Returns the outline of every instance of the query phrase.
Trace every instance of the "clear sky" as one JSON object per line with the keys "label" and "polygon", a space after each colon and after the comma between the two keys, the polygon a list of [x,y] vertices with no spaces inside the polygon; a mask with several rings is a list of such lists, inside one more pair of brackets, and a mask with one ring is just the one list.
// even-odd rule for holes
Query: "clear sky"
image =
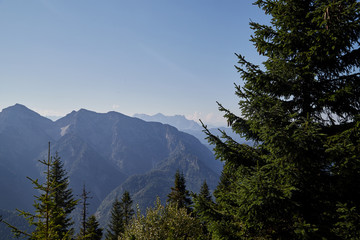
{"label": "clear sky", "polygon": [[72,111],[82,108],[98,112],[117,111],[131,116],[135,113],[155,114],[160,112],[166,115],[180,114],[192,119],[200,118],[208,124],[215,124],[222,120],[218,111],[216,101],[236,112],[238,99],[234,93],[234,83],[241,83],[240,78],[234,67],[237,61],[235,53],[239,53],[256,63],[262,62],[249,39],[252,31],[249,27],[249,21],[265,22],[267,18],[262,11],[249,0],[60,0],[0,0],[0,110],[16,103],[21,103],[43,115],[64,115]]}

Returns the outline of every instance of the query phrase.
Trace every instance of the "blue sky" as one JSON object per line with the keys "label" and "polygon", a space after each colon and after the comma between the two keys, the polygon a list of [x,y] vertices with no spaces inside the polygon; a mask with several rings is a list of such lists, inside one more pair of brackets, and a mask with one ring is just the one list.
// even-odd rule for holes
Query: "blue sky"
{"label": "blue sky", "polygon": [[252,33],[248,21],[265,22],[267,18],[260,9],[252,5],[253,1],[235,0],[96,0],[0,0],[0,110],[16,103],[21,103],[43,115],[64,115],[72,111],[84,108],[98,112],[116,111],[129,115],[136,113],[155,114],[160,112],[166,115],[180,114],[195,119],[202,118],[207,124],[216,124],[222,121],[221,116],[217,109],[216,101],[238,113],[237,98],[234,94],[234,83],[241,83],[240,78],[234,67],[237,61],[235,53],[239,53],[256,63],[262,62],[249,39]]}

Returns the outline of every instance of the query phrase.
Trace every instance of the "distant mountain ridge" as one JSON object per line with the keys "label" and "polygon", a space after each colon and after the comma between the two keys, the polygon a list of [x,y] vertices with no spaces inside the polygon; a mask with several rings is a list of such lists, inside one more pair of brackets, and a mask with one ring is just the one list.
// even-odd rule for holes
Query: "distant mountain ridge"
{"label": "distant mountain ridge", "polygon": [[177,128],[180,130],[185,130],[189,129],[194,130],[202,130],[202,127],[196,122],[192,120],[186,119],[186,117],[182,115],[166,116],[160,113],[151,116],[150,115],[142,114],[134,114],[133,117],[139,118],[145,121],[147,121],[160,122],[164,124],[168,124]]}
{"label": "distant mountain ridge", "polygon": [[[182,131],[192,135],[199,139],[199,141],[205,145],[212,150],[212,146],[209,145],[206,139],[206,134],[202,131],[205,129],[196,122],[192,120],[187,119],[185,116],[181,115],[170,116],[166,116],[160,113],[151,116],[144,114],[136,114],[132,116],[139,118],[145,121],[158,122],[171,125]],[[223,134],[219,130],[223,131],[232,138],[240,143],[253,144],[245,139],[240,138],[238,134],[234,133],[231,128],[225,127],[218,127],[208,126],[209,129],[213,134],[221,136]]]}
{"label": "distant mountain ridge", "polygon": [[121,195],[123,190],[128,190],[134,198],[134,204],[139,203],[143,209],[153,204],[157,195],[164,199],[168,194],[173,183],[173,177],[176,170],[183,171],[190,191],[197,192],[203,180],[207,181],[210,188],[214,189],[217,184],[219,176],[219,162],[215,160],[213,154],[196,138],[179,130],[172,126],[155,122],[147,122],[140,119],[127,116],[117,112],[98,113],[83,109],[72,112],[54,122],[19,104],[3,109],[0,113],[0,190],[2,194],[0,201],[0,209],[14,210],[15,208],[24,209],[32,209],[34,191],[26,176],[43,180],[41,176],[43,170],[36,160],[46,158],[47,144],[50,140],[52,154],[58,152],[69,175],[70,183],[75,195],[80,194],[82,186],[86,184],[87,190],[91,192],[92,197],[89,212],[97,214],[102,224],[106,223],[114,197]]}

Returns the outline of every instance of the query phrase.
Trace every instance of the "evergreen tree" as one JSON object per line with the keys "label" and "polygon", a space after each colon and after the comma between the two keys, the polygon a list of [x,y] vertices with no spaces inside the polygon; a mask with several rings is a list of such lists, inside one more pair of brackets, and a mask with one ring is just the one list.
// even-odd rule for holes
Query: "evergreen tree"
{"label": "evergreen tree", "polygon": [[199,196],[205,200],[205,201],[210,202],[211,200],[211,196],[208,185],[207,184],[206,180],[205,179],[200,189],[200,191]]}
{"label": "evergreen tree", "polygon": [[61,239],[67,234],[72,237],[74,230],[72,227],[73,222],[70,216],[69,216],[76,206],[77,202],[74,198],[72,193],[72,189],[69,189],[69,180],[66,172],[63,167],[63,164],[60,159],[57,152],[56,152],[50,172],[50,182],[54,182],[58,187],[53,190],[53,195],[56,206],[62,209],[62,213],[57,216],[54,216],[54,220],[57,227],[58,227],[59,237]]}
{"label": "evergreen tree", "polygon": [[247,61],[242,55],[237,55],[239,60],[237,68],[244,82],[241,86],[236,84],[236,95],[240,97],[239,104],[242,116],[237,116],[219,104],[219,108],[234,131],[247,139],[255,142],[253,146],[239,144],[224,133],[222,139],[212,134],[206,129],[210,143],[215,144],[216,157],[225,162],[220,182],[214,194],[216,201],[215,207],[209,207],[207,216],[210,220],[212,236],[217,239],[329,239],[346,238],[359,231],[360,227],[357,223],[360,215],[360,75],[359,71],[360,63],[359,37],[360,33],[360,4],[355,0],[308,0],[304,1],[292,0],[257,0],[256,4],[272,17],[270,26],[250,22],[254,35],[251,40],[260,54],[268,58],[263,64],[264,69]]}
{"label": "evergreen tree", "polygon": [[[57,196],[70,196],[66,194],[72,191],[67,189],[64,182],[57,180],[66,178],[64,173],[59,179],[53,175],[52,170],[56,168],[53,158],[50,154],[50,143],[49,141],[48,154],[48,160],[39,160],[39,162],[45,166],[45,182],[42,184],[39,183],[38,179],[34,180],[28,177],[28,178],[35,186],[33,187],[40,192],[40,195],[34,197],[36,198],[34,204],[35,214],[18,210],[22,216],[23,216],[28,220],[29,224],[35,226],[35,230],[31,233],[25,232],[6,222],[5,223],[10,227],[17,237],[23,235],[32,239],[43,239],[47,240],[60,239],[71,239],[71,233],[65,228],[70,226],[70,220],[67,215],[72,211],[75,201],[71,197],[65,202],[61,202]],[[55,158],[59,161],[58,154]],[[69,210],[69,212],[65,211]]]}
{"label": "evergreen tree", "polygon": [[122,218],[120,201],[116,198],[112,206],[110,222],[106,234],[106,240],[117,240],[118,237],[120,233],[124,231],[124,225],[122,221]]}
{"label": "evergreen tree", "polygon": [[212,198],[210,193],[209,188],[206,182],[207,181],[204,181],[200,189],[200,190],[199,194],[194,194],[193,198],[194,204],[194,212],[199,216],[204,216],[204,212],[206,212],[212,203]]}
{"label": "evergreen tree", "polygon": [[167,203],[174,204],[179,208],[186,208],[189,212],[190,210],[190,206],[192,203],[189,192],[186,188],[186,182],[183,173],[180,174],[179,170],[178,170],[175,175],[174,187],[171,187],[171,191],[168,195]]}
{"label": "evergreen tree", "polygon": [[99,223],[97,222],[96,217],[92,214],[88,219],[87,217],[88,211],[87,209],[89,204],[88,201],[90,192],[86,192],[86,188],[84,183],[81,196],[81,200],[80,201],[82,206],[81,217],[81,224],[80,231],[75,239],[80,240],[100,240],[102,237],[103,233],[103,229],[99,227]]}
{"label": "evergreen tree", "polygon": [[122,196],[120,204],[122,216],[122,221],[124,225],[124,226],[128,225],[134,214],[134,209],[133,211],[132,205],[133,201],[132,200],[129,192],[127,191],[125,191]]}
{"label": "evergreen tree", "polygon": [[200,219],[200,223],[202,227],[203,231],[203,236],[208,236],[209,240],[211,238],[209,231],[211,227],[209,224],[208,217],[207,215],[212,213],[209,209],[211,209],[213,203],[209,188],[206,182],[207,181],[204,181],[200,189],[200,190],[199,194],[193,194],[194,209],[194,213],[196,217]]}
{"label": "evergreen tree", "polygon": [[39,196],[35,196],[36,198],[34,205],[36,214],[34,215],[24,212],[20,212],[26,217],[28,217],[31,225],[35,225],[36,227],[35,231],[31,235],[31,239],[59,239],[60,235],[58,231],[58,227],[55,222],[55,216],[60,216],[64,215],[64,211],[60,207],[56,205],[55,200],[55,189],[59,187],[59,183],[53,182],[51,180],[51,173],[50,171],[53,165],[53,160],[50,154],[50,144],[49,142],[48,157],[48,161],[40,160],[39,162],[45,166],[46,170],[44,173],[46,177],[46,180],[44,184],[39,184],[37,179],[35,180],[28,177],[32,182],[35,186],[34,188],[42,192]]}
{"label": "evergreen tree", "polygon": [[117,240],[119,235],[124,232],[125,228],[130,222],[134,214],[134,210],[132,208],[132,202],[133,202],[128,191],[125,191],[122,196],[122,197],[121,201],[115,200],[111,211],[111,217],[109,226],[106,235],[106,239],[109,240]]}
{"label": "evergreen tree", "polygon": [[102,228],[99,227],[99,224],[94,215],[93,215],[89,217],[86,223],[86,228],[85,237],[80,239],[87,240],[101,240],[102,238],[103,232]]}
{"label": "evergreen tree", "polygon": [[80,201],[82,206],[81,217],[81,226],[80,231],[77,237],[77,239],[85,239],[87,230],[87,208],[89,204],[88,201],[90,192],[88,192],[87,193],[86,188],[84,183],[81,196],[81,200]]}

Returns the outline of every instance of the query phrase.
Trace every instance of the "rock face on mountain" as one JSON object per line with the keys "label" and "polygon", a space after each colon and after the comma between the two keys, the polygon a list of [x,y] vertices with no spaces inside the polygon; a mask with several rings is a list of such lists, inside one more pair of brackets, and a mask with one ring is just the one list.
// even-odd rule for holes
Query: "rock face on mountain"
{"label": "rock face on mountain", "polygon": [[[203,144],[211,150],[213,149],[213,146],[209,145],[206,138],[206,134],[202,131],[205,129],[196,122],[192,120],[186,119],[185,116],[180,115],[170,116],[166,116],[160,113],[159,113],[152,116],[144,114],[135,114],[134,117],[150,122],[158,122],[171,125],[182,131],[194,136]],[[244,139],[240,138],[238,134],[234,133],[231,128],[225,127],[209,127],[210,132],[216,135],[222,136],[221,130],[226,133],[226,134],[239,143],[243,143],[251,145],[252,143]],[[218,168],[221,169],[221,165],[218,161]]]}
{"label": "rock face on mountain", "polygon": [[66,116],[54,122],[37,114],[24,106],[17,104],[0,112],[0,190],[2,194],[0,201],[0,209],[30,209],[33,202],[34,191],[26,176],[37,178],[42,182],[42,167],[37,163],[37,159],[46,159],[47,143],[51,141],[51,153],[57,151],[62,160],[70,178],[70,183],[75,195],[79,195],[84,184],[91,193],[90,213],[94,213],[96,209],[101,222],[105,223],[112,203],[116,197],[120,197],[124,190],[128,190],[137,204],[144,208],[154,203],[156,195],[164,199],[173,184],[173,179],[176,169],[184,173],[189,190],[197,192],[203,180],[207,180],[208,184],[212,189],[216,186],[218,179],[219,166],[212,153],[196,138],[169,125],[153,122],[146,122],[137,118],[132,118],[116,112],[102,113],[97,113],[82,109],[78,111],[73,111]]}

